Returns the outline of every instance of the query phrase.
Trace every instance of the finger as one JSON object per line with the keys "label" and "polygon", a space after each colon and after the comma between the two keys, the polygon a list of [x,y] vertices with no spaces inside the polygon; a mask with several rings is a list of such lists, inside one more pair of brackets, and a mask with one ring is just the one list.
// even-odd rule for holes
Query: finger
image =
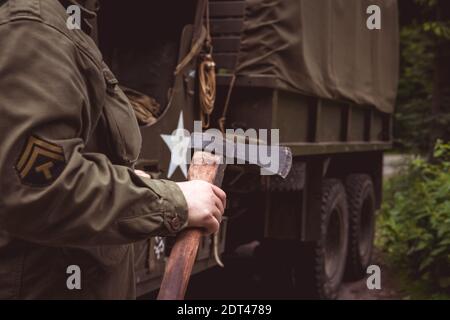
{"label": "finger", "polygon": [[212,213],[214,217],[218,222],[220,224],[222,221],[223,211],[217,210],[219,209],[216,209],[212,211]]}
{"label": "finger", "polygon": [[204,227],[206,230],[205,234],[208,235],[210,235],[216,233],[219,229],[220,225],[216,218],[212,217],[209,219],[208,219],[204,226]]}
{"label": "finger", "polygon": [[220,188],[214,185],[211,185],[214,193],[215,193],[215,195],[219,197],[221,200],[225,209],[226,206],[226,193]]}
{"label": "finger", "polygon": [[220,212],[221,213],[225,212],[224,211],[224,205],[221,199],[215,195],[213,197],[214,199],[213,200],[215,204],[215,206]]}

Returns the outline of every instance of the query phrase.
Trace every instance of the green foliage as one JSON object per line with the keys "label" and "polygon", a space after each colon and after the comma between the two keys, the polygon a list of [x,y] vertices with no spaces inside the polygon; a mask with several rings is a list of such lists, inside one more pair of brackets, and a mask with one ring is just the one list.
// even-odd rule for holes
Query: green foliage
{"label": "green foliage", "polygon": [[436,38],[450,39],[450,27],[448,22],[443,22],[431,21],[429,22],[425,22],[423,25],[423,30],[426,32],[431,32]]}
{"label": "green foliage", "polygon": [[[423,21],[421,26],[424,31],[428,32],[436,38],[450,40],[450,21],[436,19],[440,16],[439,12],[438,0],[415,0],[416,3],[419,7],[421,9]],[[439,0],[442,1],[448,1],[446,0]]]}
{"label": "green foliage", "polygon": [[433,42],[422,29],[417,25],[413,25],[402,28],[400,35],[402,52],[401,53],[402,60],[397,103],[394,127],[396,143],[400,148],[417,151],[423,151],[427,150],[430,139],[430,126],[432,119],[430,109],[433,88],[432,85],[434,55],[432,50]]}
{"label": "green foliage", "polygon": [[437,44],[450,41],[450,22],[440,19],[438,0],[416,0],[412,6],[412,19],[408,20],[408,24],[401,26],[400,34],[401,58],[400,79],[394,126],[394,134],[396,146],[400,149],[418,152],[427,152],[430,148],[432,130],[437,124],[444,127],[450,124],[450,115],[442,114],[437,118],[431,113],[431,106],[433,98],[434,73],[436,68],[435,59]]}
{"label": "green foliage", "polygon": [[412,160],[403,174],[393,178],[386,183],[385,190],[385,199],[379,219],[379,231],[378,244],[395,262],[408,269],[411,275],[430,286],[448,293],[450,292],[450,144],[438,142],[435,148],[434,155],[436,161],[431,164],[419,158]]}

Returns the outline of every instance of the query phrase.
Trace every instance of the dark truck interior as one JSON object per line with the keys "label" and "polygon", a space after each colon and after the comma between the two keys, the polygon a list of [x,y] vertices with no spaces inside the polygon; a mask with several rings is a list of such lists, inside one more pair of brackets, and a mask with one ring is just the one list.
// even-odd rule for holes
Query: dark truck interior
{"label": "dark truck interior", "polygon": [[130,0],[125,2],[119,1],[109,1],[101,0],[98,16],[99,38],[99,45],[106,61],[122,85],[156,100],[157,106],[154,116],[158,117],[167,105],[169,96],[174,83],[174,71],[178,61],[179,45],[183,28],[187,25],[193,23],[197,1],[191,0],[178,1],[172,0],[155,3],[151,1]]}

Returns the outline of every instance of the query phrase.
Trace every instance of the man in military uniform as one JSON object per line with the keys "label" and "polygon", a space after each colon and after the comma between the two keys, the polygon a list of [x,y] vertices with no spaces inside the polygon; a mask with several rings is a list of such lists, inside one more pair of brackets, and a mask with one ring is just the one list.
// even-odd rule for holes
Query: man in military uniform
{"label": "man in military uniform", "polygon": [[[67,15],[64,7],[56,0],[0,0],[0,223],[0,298],[36,299],[47,298],[120,299],[135,298],[135,282],[133,264],[133,243],[156,235],[163,236],[174,235],[185,227],[203,227],[208,234],[217,231],[224,209],[225,195],[222,190],[205,182],[195,181],[178,184],[163,180],[153,180],[138,174],[132,168],[140,153],[141,138],[136,119],[127,99],[109,68],[104,64],[100,53],[93,41],[81,30],[69,30],[66,25]],[[81,271],[81,290],[69,290],[66,284],[68,266],[77,265]]]}

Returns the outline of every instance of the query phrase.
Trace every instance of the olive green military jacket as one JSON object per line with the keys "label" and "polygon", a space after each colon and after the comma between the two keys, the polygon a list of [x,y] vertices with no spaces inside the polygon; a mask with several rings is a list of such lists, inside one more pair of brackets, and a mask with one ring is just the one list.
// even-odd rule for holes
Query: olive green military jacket
{"label": "olive green military jacket", "polygon": [[[145,179],[135,174],[132,168],[140,152],[141,138],[136,119],[127,99],[119,88],[115,77],[103,62],[101,55],[93,41],[80,30],[69,30],[66,25],[67,13],[58,0],[9,0],[0,7],[0,298],[37,299],[53,298],[112,299],[135,298],[135,284],[132,243],[156,235],[172,235],[186,226],[187,206],[179,187],[171,181]],[[81,272],[81,290],[68,285],[71,270],[70,266],[77,266]]]}

